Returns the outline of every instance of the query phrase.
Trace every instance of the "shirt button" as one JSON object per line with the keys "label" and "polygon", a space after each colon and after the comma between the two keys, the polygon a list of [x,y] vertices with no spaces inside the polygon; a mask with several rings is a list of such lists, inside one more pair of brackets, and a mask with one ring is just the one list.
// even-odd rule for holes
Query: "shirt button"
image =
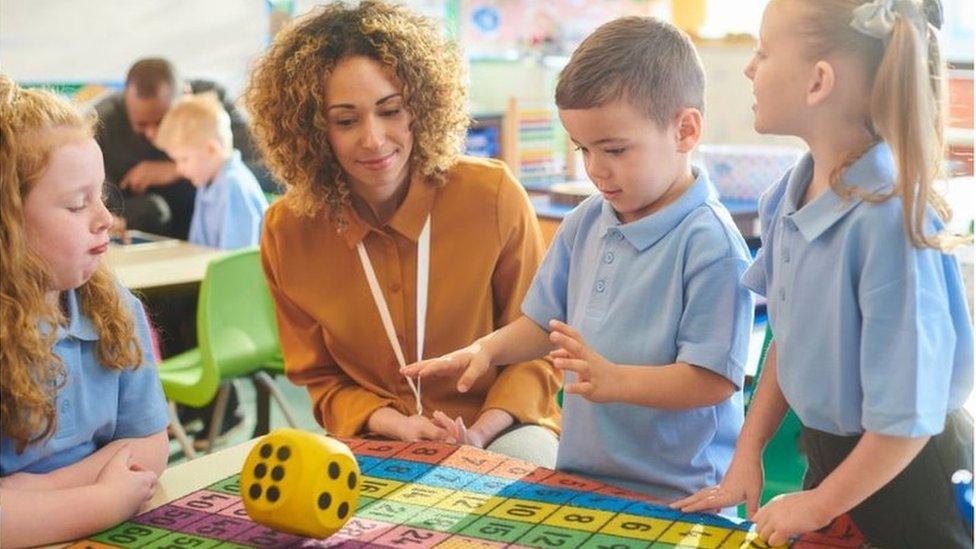
{"label": "shirt button", "polygon": [[790,256],[789,251],[784,251],[783,254],[783,262],[786,263],[790,263]]}
{"label": "shirt button", "polygon": [[598,293],[601,293],[605,291],[606,285],[605,281],[604,280],[600,280],[596,282],[595,289]]}
{"label": "shirt button", "polygon": [[401,287],[402,286],[398,283],[392,283],[390,286],[390,290],[394,293],[396,293],[400,291]]}
{"label": "shirt button", "polygon": [[604,261],[607,265],[608,264],[612,263],[614,259],[614,255],[613,252],[607,252],[604,256]]}
{"label": "shirt button", "polygon": [[779,291],[779,296],[782,301],[785,301],[786,299],[786,293],[785,288],[781,287]]}

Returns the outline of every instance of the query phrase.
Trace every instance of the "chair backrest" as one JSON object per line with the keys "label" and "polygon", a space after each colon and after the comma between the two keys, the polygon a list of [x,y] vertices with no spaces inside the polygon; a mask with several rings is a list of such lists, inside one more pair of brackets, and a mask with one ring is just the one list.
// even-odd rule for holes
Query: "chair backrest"
{"label": "chair backrest", "polygon": [[260,369],[266,363],[280,353],[277,328],[273,314],[273,304],[260,263],[258,248],[250,248],[226,255],[211,262],[208,267],[201,286],[197,316],[197,330],[201,356],[205,368],[213,364],[217,369],[221,379],[248,375]]}

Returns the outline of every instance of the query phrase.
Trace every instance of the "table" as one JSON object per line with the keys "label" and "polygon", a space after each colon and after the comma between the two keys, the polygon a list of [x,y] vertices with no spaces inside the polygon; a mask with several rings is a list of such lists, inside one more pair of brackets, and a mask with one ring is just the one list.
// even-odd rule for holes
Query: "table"
{"label": "table", "polygon": [[205,247],[174,239],[166,239],[158,241],[126,245],[110,244],[106,261],[121,283],[131,290],[147,291],[177,288],[196,285],[202,281],[208,264],[212,260],[226,254],[225,250]]}
{"label": "table", "polygon": [[[646,547],[653,541],[684,547],[749,547],[755,536],[748,523],[715,515],[682,513],[656,504],[652,498],[580,477],[550,470],[468,446],[429,442],[410,443],[381,440],[344,439],[356,456],[362,474],[360,495],[355,514],[340,532],[320,542],[274,531],[252,522],[244,511],[238,474],[254,440],[169,469],[162,476],[150,510],[122,524],[77,543],[71,547],[139,546],[156,547],[196,546],[209,547],[222,543],[273,547],[365,546],[412,547],[447,546],[460,547],[587,546]],[[808,534],[792,544],[793,549],[861,548],[864,539],[842,519],[825,532]],[[310,513],[315,506],[317,478],[292,477],[295,473],[282,472],[279,479],[281,498],[297,497],[308,499]],[[269,448],[268,459],[290,471],[279,450]],[[328,456],[299,456],[303,460],[323,458],[323,467]],[[260,443],[276,445],[274,437]]]}

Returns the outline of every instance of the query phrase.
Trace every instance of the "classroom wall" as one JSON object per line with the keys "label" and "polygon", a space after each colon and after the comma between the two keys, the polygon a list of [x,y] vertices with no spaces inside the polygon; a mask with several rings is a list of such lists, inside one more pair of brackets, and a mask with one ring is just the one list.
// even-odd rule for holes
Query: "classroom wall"
{"label": "classroom wall", "polygon": [[66,2],[62,0],[1,0],[0,5],[0,59],[3,71],[22,83],[92,83],[119,85],[124,81],[125,72],[134,60],[146,56],[164,56],[174,61],[186,76],[210,78],[221,81],[234,96],[243,88],[251,59],[263,50],[268,41],[269,9],[265,0],[86,0],[82,2]]}
{"label": "classroom wall", "polygon": [[[752,95],[750,82],[743,76],[743,69],[752,54],[753,43],[749,41],[705,41],[697,45],[706,73],[706,120],[703,143],[801,145],[799,141],[793,138],[760,135],[753,130]],[[530,58],[517,61],[495,61],[473,60],[470,67],[470,99],[473,113],[503,112],[509,95],[534,103],[540,102],[552,105],[556,79],[568,58],[547,57],[542,59]]]}

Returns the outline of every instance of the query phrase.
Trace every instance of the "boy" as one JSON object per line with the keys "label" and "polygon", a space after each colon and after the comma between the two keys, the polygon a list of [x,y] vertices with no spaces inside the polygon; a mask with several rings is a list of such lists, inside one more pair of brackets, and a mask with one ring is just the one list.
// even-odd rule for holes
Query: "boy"
{"label": "boy", "polygon": [[[195,244],[222,249],[239,249],[258,245],[263,216],[268,204],[256,178],[242,160],[242,154],[234,148],[230,117],[214,92],[185,96],[169,109],[160,123],[155,139],[155,145],[162,150],[174,161],[177,171],[197,188],[187,241]],[[155,305],[157,322],[162,329],[164,347],[173,354],[196,345],[195,311],[197,307],[196,294],[185,299],[171,298]],[[237,390],[232,388],[226,412],[220,427],[220,438],[228,436],[243,425],[243,415],[239,412]],[[180,419],[186,424],[198,418],[202,420],[201,433],[209,433],[213,402],[203,408],[180,407]],[[200,452],[209,450],[207,439],[196,439],[193,447]]]}
{"label": "boy", "polygon": [[258,245],[262,218],[267,207],[267,201],[255,177],[242,160],[240,152],[232,148],[233,140],[230,117],[213,94],[202,94],[182,99],[167,112],[159,127],[156,143],[175,162],[177,170],[197,188],[188,240],[192,243],[223,249],[235,249]]}
{"label": "boy", "polygon": [[689,39],[673,26],[652,18],[627,17],[603,25],[581,44],[560,76],[555,95],[561,121],[583,155],[587,172],[601,193],[585,201],[565,218],[522,306],[524,316],[460,351],[409,366],[404,373],[422,376],[464,370],[457,388],[463,392],[487,367],[538,357],[551,351],[555,367],[566,372],[563,431],[556,467],[671,501],[691,493],[725,475],[743,419],[741,389],[752,316],[752,296],[737,283],[749,257],[745,243],[713,191],[705,172],[691,166],[689,157],[701,137],[704,84],[702,65]]}

